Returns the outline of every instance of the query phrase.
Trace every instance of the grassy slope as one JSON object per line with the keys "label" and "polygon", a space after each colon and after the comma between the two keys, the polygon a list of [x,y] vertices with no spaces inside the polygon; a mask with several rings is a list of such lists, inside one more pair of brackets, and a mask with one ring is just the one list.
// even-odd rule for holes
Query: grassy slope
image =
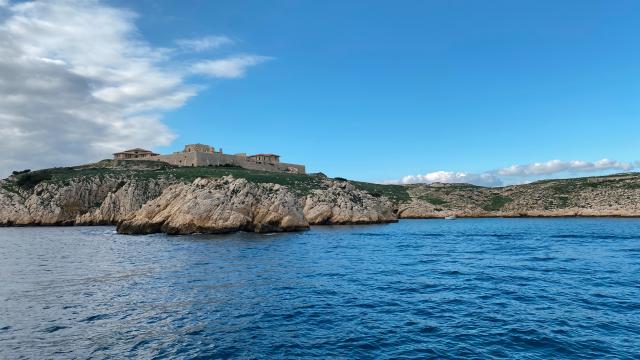
{"label": "grassy slope", "polygon": [[[243,178],[255,183],[273,183],[287,186],[293,191],[301,195],[308,194],[311,190],[322,188],[321,177],[308,175],[250,170],[234,167],[177,167],[162,163],[142,161],[130,162],[122,162],[115,164],[111,161],[103,161],[95,164],[74,167],[54,168],[35,171],[25,174],[18,175],[18,182],[22,188],[30,188],[42,181],[64,183],[70,180],[85,177],[100,177],[110,175],[119,175],[141,179],[154,179],[162,177],[169,177],[187,182],[191,182],[199,177],[210,177],[217,178],[229,175],[239,178]],[[408,201],[410,198],[404,187],[396,185],[383,185],[351,181],[355,186],[368,192],[375,196],[386,196],[395,201]],[[15,187],[14,183],[7,182],[2,185],[6,188]]]}

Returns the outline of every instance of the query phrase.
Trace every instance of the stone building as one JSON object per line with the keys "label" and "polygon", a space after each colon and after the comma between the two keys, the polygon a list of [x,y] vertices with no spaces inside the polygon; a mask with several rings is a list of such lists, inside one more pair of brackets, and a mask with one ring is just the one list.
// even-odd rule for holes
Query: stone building
{"label": "stone building", "polygon": [[159,154],[153,152],[148,150],[139,148],[127,150],[113,154],[115,160],[140,159],[149,158],[153,156],[158,156]]}
{"label": "stone building", "polygon": [[197,152],[210,153],[214,153],[215,149],[211,146],[203,144],[188,144],[190,145],[186,145],[183,151],[184,152]]}
{"label": "stone building", "polygon": [[189,144],[184,147],[183,151],[172,153],[174,154],[162,155],[149,152],[154,155],[135,156],[126,157],[120,155],[132,151],[137,150],[148,151],[141,149],[136,149],[114,154],[114,159],[119,160],[132,160],[141,159],[165,162],[177,166],[235,166],[247,169],[255,170],[296,173],[305,174],[305,165],[284,163],[280,162],[280,156],[273,154],[259,154],[248,156],[244,153],[234,154],[224,154],[220,148],[217,152],[214,147],[203,144]]}
{"label": "stone building", "polygon": [[258,163],[262,163],[275,164],[280,162],[279,160],[280,156],[279,155],[271,154],[255,154],[257,155],[248,156],[247,159],[251,161],[254,161]]}

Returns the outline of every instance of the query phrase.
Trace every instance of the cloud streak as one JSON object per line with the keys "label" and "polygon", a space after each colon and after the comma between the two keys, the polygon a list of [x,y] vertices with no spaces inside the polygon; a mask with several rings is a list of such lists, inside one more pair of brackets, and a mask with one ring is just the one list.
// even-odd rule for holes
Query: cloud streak
{"label": "cloud streak", "polygon": [[264,62],[273,59],[265,56],[245,55],[235,56],[223,59],[202,61],[193,65],[191,70],[195,74],[200,74],[217,78],[240,78],[245,76],[248,67],[257,65]]}
{"label": "cloud streak", "polygon": [[180,39],[175,42],[181,48],[188,51],[202,52],[203,51],[214,49],[227,45],[233,44],[235,42],[227,36],[207,36],[205,37],[189,39]]}
{"label": "cloud streak", "polygon": [[634,163],[616,161],[607,159],[602,159],[595,162],[591,162],[578,160],[569,161],[553,160],[542,163],[535,163],[524,165],[514,165],[497,170],[496,173],[501,176],[518,176],[522,177],[540,175],[550,175],[565,171],[576,172],[591,172],[605,170],[610,170],[629,171],[635,167]]}
{"label": "cloud streak", "polygon": [[575,160],[570,161],[552,160],[546,162],[521,165],[513,165],[506,167],[481,173],[477,173],[442,171],[437,171],[419,175],[412,175],[406,176],[399,180],[386,181],[385,183],[407,184],[420,183],[433,183],[437,182],[446,183],[468,183],[483,186],[501,186],[505,184],[528,182],[550,176],[566,173],[570,174],[615,171],[621,172],[634,170],[640,167],[640,162],[623,162],[607,159],[602,159],[594,162]]}
{"label": "cloud streak", "polygon": [[441,171],[437,171],[419,175],[411,175],[403,177],[400,181],[388,181],[385,183],[398,183],[403,184],[426,183],[466,183],[487,186],[498,186],[502,185],[502,181],[496,176],[490,173],[476,174],[463,172]]}
{"label": "cloud streak", "polygon": [[[6,176],[11,170],[70,165],[98,160],[124,148],[137,146],[153,148],[170,144],[176,135],[162,121],[164,112],[181,107],[204,87],[191,82],[197,79],[191,69],[192,60],[174,60],[174,50],[152,46],[141,37],[135,25],[136,14],[128,10],[107,6],[96,0],[59,0],[12,3],[0,0],[4,6],[0,11],[0,136],[3,140],[0,144],[0,176]],[[236,78],[244,76],[248,68],[267,58],[255,55],[239,55],[233,58],[208,60],[212,69],[208,75],[225,78]],[[182,46],[200,51],[231,43],[231,39],[221,36],[181,41]]]}

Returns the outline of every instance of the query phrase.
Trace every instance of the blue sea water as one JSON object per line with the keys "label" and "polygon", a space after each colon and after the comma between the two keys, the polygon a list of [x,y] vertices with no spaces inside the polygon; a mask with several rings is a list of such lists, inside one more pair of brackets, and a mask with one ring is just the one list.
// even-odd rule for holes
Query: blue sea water
{"label": "blue sea water", "polygon": [[269,235],[248,234],[177,236],[118,236],[112,227],[0,228],[0,359],[41,358],[401,358],[506,358],[529,359],[570,358],[640,358],[640,219],[562,219],[505,219],[407,220],[388,225],[316,227],[307,232]]}

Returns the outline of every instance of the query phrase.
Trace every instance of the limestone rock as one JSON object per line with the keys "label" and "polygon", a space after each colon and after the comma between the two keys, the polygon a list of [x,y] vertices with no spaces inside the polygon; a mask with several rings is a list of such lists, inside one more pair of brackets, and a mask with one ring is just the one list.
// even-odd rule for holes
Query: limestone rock
{"label": "limestone rock", "polygon": [[73,178],[65,181],[43,182],[30,189],[25,189],[15,186],[8,186],[6,182],[0,188],[0,225],[41,225],[112,224],[140,208],[143,204],[159,195],[164,187],[168,186],[173,181],[165,180],[137,180],[125,177],[109,175]]}
{"label": "limestone rock", "polygon": [[393,222],[397,220],[397,216],[394,214],[392,202],[384,197],[377,198],[365,191],[357,189],[353,184],[345,181],[336,181],[326,180],[327,189],[322,189],[314,190],[306,198],[304,206],[304,215],[310,224],[359,224]]}
{"label": "limestone rock", "polygon": [[0,203],[9,205],[1,207],[0,223],[20,225],[69,225],[74,224],[76,216],[89,210],[99,204],[116,185],[119,181],[113,177],[90,177],[74,179],[64,182],[43,182],[28,190],[18,190],[13,194],[6,190],[0,191]]}
{"label": "limestone rock", "polygon": [[147,203],[128,219],[120,222],[117,227],[117,232],[125,234],[139,234],[161,232],[172,234],[207,233],[222,233],[242,230],[246,231],[265,232],[293,231],[307,229],[309,225],[306,221],[295,197],[286,187],[273,184],[253,184],[244,179],[238,179],[229,176],[218,179],[198,178],[191,184],[178,184],[170,186],[157,198]]}
{"label": "limestone rock", "polygon": [[120,221],[125,219],[138,210],[147,202],[159,196],[165,188],[176,182],[163,179],[151,179],[143,180],[135,179],[133,180],[120,182],[116,191],[109,192],[101,203],[100,207],[94,210],[78,216],[74,222],[78,225],[96,225],[115,224]]}
{"label": "limestone rock", "polygon": [[24,204],[24,198],[25,194],[21,193],[18,189],[12,189],[12,192],[0,187],[0,226],[15,225],[26,225],[31,224],[35,221]]}

